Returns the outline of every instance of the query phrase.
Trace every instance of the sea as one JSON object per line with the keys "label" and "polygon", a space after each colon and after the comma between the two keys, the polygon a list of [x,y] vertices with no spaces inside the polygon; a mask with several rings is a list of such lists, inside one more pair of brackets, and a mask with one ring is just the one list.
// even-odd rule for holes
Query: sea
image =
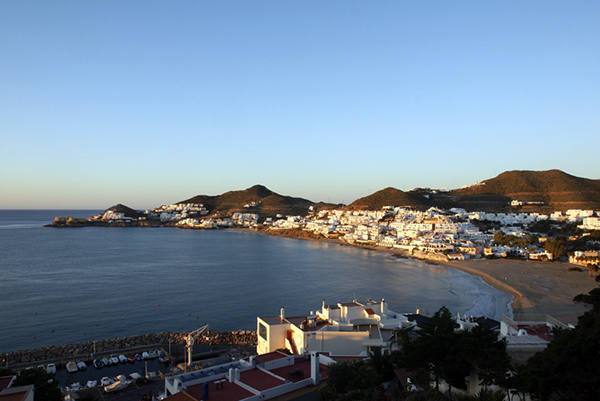
{"label": "sea", "polygon": [[212,330],[255,329],[257,316],[274,316],[284,306],[288,315],[303,314],[319,308],[323,299],[328,303],[384,298],[393,311],[433,313],[445,305],[451,312],[500,318],[503,314],[511,315],[511,296],[488,285],[480,278],[450,268],[412,259],[399,258],[386,253],[344,246],[334,243],[283,238],[242,230],[193,230],[170,228],[105,228],[101,227],[61,228],[44,227],[55,216],[85,217],[97,212],[93,210],[0,210],[0,352],[162,331],[189,331],[208,323]]}

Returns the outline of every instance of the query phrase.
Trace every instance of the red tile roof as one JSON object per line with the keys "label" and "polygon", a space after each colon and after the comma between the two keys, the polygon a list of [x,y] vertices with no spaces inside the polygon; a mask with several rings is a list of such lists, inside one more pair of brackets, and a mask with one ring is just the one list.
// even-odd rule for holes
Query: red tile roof
{"label": "red tile roof", "polygon": [[240,373],[240,381],[248,385],[257,390],[262,391],[284,384],[285,382],[269,374],[257,369],[252,369],[247,371]]}
{"label": "red tile roof", "polygon": [[546,341],[551,341],[553,336],[552,332],[552,328],[551,328],[544,324],[517,324],[518,329],[525,329],[529,335],[534,335],[539,337]]}
{"label": "red tile roof", "polygon": [[271,352],[256,356],[254,359],[257,364],[261,364],[270,361],[281,359],[287,357],[288,355],[278,351],[273,351],[275,352]]}
{"label": "red tile roof", "polygon": [[[270,371],[276,375],[292,382],[297,382],[311,377],[310,359],[306,358],[297,358],[294,365],[281,367]],[[328,371],[326,365],[320,365],[320,375],[321,379],[327,379]]]}
{"label": "red tile roof", "polygon": [[[238,401],[251,396],[254,394],[234,383],[232,383],[226,380],[219,385],[215,384],[215,381],[209,382],[208,389],[208,399],[211,401]],[[199,401],[203,399],[204,395],[204,384],[197,384],[186,389],[185,391],[195,399]]]}
{"label": "red tile roof", "polygon": [[183,391],[180,392],[174,395],[168,396],[170,397],[165,398],[165,401],[200,401],[188,394]]}
{"label": "red tile roof", "polygon": [[0,394],[0,401],[24,401],[28,395],[28,391],[20,391],[22,392],[18,392],[7,394]]}
{"label": "red tile roof", "polygon": [[14,377],[15,376],[2,376],[4,377],[0,377],[0,391],[4,390],[4,389],[8,388]]}

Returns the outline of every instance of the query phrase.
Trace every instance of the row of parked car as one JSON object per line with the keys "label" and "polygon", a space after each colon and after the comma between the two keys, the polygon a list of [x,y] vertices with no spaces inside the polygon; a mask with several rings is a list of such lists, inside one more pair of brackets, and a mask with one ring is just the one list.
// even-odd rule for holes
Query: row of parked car
{"label": "row of parked car", "polygon": [[133,373],[129,375],[132,380],[128,380],[124,375],[118,375],[113,379],[109,377],[102,377],[100,381],[96,380],[90,380],[83,386],[78,382],[73,383],[65,389],[68,392],[76,392],[81,390],[85,388],[94,388],[99,386],[102,387],[105,392],[113,392],[121,390],[125,388],[134,381],[143,377],[138,373]]}
{"label": "row of parked car", "polygon": [[[138,361],[160,358],[161,362],[168,362],[168,359],[163,351],[159,350],[152,350],[127,356],[123,354],[94,359],[91,364],[97,369],[100,369],[104,367],[121,364],[130,363],[134,363]],[[85,361],[71,361],[66,364],[66,370],[70,373],[74,373],[88,369]],[[56,372],[56,364],[49,364],[46,369],[48,373],[53,374]]]}

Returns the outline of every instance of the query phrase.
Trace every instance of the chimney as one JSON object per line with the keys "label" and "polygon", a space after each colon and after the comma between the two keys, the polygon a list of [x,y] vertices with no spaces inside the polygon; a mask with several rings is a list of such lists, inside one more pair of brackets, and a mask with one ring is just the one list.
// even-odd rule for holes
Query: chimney
{"label": "chimney", "polygon": [[416,314],[419,315],[420,315],[420,310],[418,307],[416,310]]}
{"label": "chimney", "polygon": [[310,357],[311,379],[313,385],[318,385],[320,381],[320,370],[319,355],[315,352],[311,352]]}
{"label": "chimney", "polygon": [[283,305],[280,309],[280,319],[283,321],[285,318],[285,308]]}
{"label": "chimney", "polygon": [[325,299],[323,299],[322,302],[322,308],[321,312],[324,313],[325,313],[326,305]]}
{"label": "chimney", "polygon": [[381,311],[381,315],[382,314],[386,313],[386,307],[385,298],[384,300],[382,297],[380,307]]}
{"label": "chimney", "polygon": [[233,368],[229,368],[228,375],[228,381],[232,383],[235,381],[235,369]]}

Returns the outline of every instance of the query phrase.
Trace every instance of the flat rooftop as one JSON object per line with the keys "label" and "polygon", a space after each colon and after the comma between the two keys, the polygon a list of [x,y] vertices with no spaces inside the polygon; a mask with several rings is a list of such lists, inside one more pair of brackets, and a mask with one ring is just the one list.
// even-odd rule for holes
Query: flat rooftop
{"label": "flat rooftop", "polygon": [[240,373],[240,381],[248,385],[257,390],[262,391],[284,384],[285,382],[269,374],[255,368],[250,370],[246,371]]}
{"label": "flat rooftop", "polygon": [[[214,381],[208,382],[208,400],[213,401],[237,401],[252,396],[254,394],[236,384],[226,380],[217,385]],[[204,399],[205,389],[205,384],[200,384],[189,387],[185,391],[198,401]],[[185,399],[177,400],[178,401],[185,401]]]}
{"label": "flat rooftop", "polygon": [[0,377],[0,392],[8,387],[12,381],[14,376],[4,376]]}
{"label": "flat rooftop", "polygon": [[254,360],[257,364],[264,364],[262,363],[285,358],[290,355],[288,355],[282,352],[277,351],[273,351],[273,352],[266,353],[255,357]]}
{"label": "flat rooftop", "polygon": [[[271,370],[271,372],[278,376],[283,378],[292,382],[297,382],[311,377],[310,358],[297,358],[294,365],[281,367],[276,369]],[[326,379],[328,375],[328,371],[326,366],[321,364],[319,370],[321,379]]]}

